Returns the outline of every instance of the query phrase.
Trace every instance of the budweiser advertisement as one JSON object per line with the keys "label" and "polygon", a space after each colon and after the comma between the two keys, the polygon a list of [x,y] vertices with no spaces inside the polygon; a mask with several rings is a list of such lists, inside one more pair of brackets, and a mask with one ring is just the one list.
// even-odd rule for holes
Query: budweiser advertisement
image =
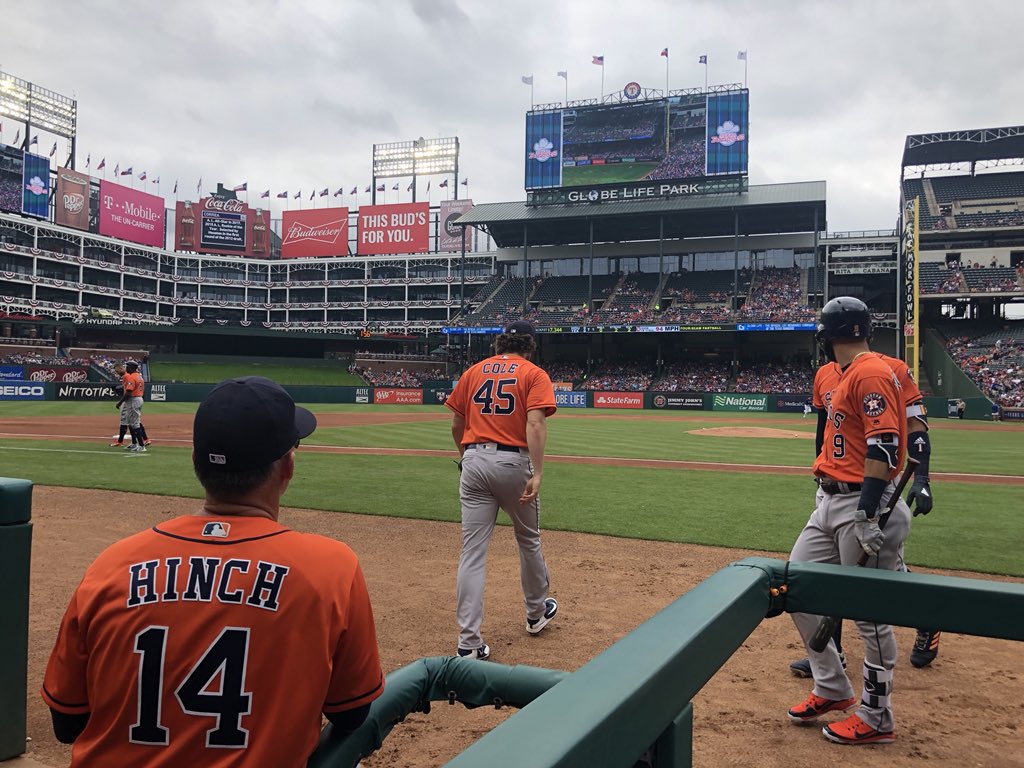
{"label": "budweiser advertisement", "polygon": [[358,241],[357,252],[362,255],[418,253],[427,252],[429,245],[429,202],[387,205],[363,206],[358,210]]}
{"label": "budweiser advertisement", "polygon": [[328,257],[348,255],[348,225],[349,209],[346,207],[336,208],[284,211],[283,216],[281,257],[286,258]]}
{"label": "budweiser advertisement", "polygon": [[90,186],[91,180],[89,176],[67,168],[58,167],[57,174],[54,220],[55,224],[82,230],[89,231]]}
{"label": "budweiser advertisement", "polygon": [[466,250],[470,250],[471,227],[465,227],[455,226],[454,222],[462,215],[470,210],[474,206],[471,199],[441,201],[440,206],[440,233],[438,251],[461,251],[462,245],[463,230],[465,230]]}
{"label": "budweiser advertisement", "polygon": [[100,180],[99,234],[155,247],[164,247],[166,219],[163,198],[109,182]]}
{"label": "budweiser advertisement", "polygon": [[609,392],[599,391],[594,393],[594,407],[599,408],[608,408],[643,409],[643,392]]}
{"label": "budweiser advertisement", "polygon": [[174,250],[211,254],[237,255],[246,257],[269,258],[270,210],[253,209],[241,200],[210,197],[195,201],[180,201],[176,204]]}
{"label": "budweiser advertisement", "polygon": [[423,389],[394,388],[374,388],[374,404],[404,404],[423,405]]}

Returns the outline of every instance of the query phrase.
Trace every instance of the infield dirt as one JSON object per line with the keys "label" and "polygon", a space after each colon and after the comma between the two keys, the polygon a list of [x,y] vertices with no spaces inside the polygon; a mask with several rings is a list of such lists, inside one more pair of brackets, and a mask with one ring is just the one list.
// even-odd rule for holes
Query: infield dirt
{"label": "infield dirt", "polygon": [[[1021,643],[944,634],[938,658],[929,669],[915,670],[908,661],[914,630],[897,628],[901,657],[894,677],[898,740],[889,746],[843,747],[826,743],[818,728],[790,725],[784,711],[806,697],[811,685],[790,675],[787,664],[804,653],[791,620],[786,616],[764,621],[694,700],[694,763],[695,767],[832,765],[907,768],[914,766],[1024,766],[1024,678]],[[483,633],[496,662],[575,670],[715,571],[755,552],[547,531],[542,536],[560,609],[557,619],[539,636],[527,635],[518,572],[518,558],[510,529],[502,525],[491,542]],[[289,509],[281,515],[286,525],[344,540],[359,554],[373,599],[383,663],[388,672],[422,657],[454,653],[457,629],[454,618],[455,574],[459,548],[459,527],[455,524]],[[29,755],[47,766],[67,766],[71,752],[52,737],[48,713],[38,694],[44,667],[66,603],[89,562],[110,543],[167,518],[196,510],[196,500],[39,486],[35,490],[29,676]],[[434,704],[431,714],[413,714],[395,728],[380,750],[363,763],[369,768],[400,766],[423,768],[441,765],[515,711]],[[850,669],[858,690],[861,646],[852,623],[845,626]]]}

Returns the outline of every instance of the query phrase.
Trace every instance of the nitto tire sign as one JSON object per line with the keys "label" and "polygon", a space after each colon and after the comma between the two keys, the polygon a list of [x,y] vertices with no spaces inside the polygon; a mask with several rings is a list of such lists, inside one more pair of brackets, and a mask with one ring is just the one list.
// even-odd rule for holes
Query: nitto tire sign
{"label": "nitto tire sign", "polygon": [[713,410],[718,411],[726,411],[763,412],[767,411],[768,395],[750,395],[716,394],[713,401]]}
{"label": "nitto tire sign", "polygon": [[42,383],[18,381],[19,382],[6,382],[0,383],[0,400],[43,400],[45,397],[45,387]]}
{"label": "nitto tire sign", "polygon": [[66,384],[58,384],[56,388],[56,396],[58,400],[116,400],[118,396],[114,388],[108,385],[100,384],[71,385]]}

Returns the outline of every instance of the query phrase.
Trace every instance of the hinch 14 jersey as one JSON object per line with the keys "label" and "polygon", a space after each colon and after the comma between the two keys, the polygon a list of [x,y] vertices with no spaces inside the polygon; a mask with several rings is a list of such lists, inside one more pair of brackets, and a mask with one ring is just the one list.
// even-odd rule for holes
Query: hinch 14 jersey
{"label": "hinch 14 jersey", "polygon": [[90,713],[88,723],[72,748],[72,766],[303,766],[317,745],[322,712],[339,712],[367,704],[381,694],[384,685],[370,601],[358,559],[347,545],[324,537],[296,532],[268,518],[187,516],[173,519],[110,546],[89,568],[70,601],[45,674],[42,696],[50,708],[68,714]]}

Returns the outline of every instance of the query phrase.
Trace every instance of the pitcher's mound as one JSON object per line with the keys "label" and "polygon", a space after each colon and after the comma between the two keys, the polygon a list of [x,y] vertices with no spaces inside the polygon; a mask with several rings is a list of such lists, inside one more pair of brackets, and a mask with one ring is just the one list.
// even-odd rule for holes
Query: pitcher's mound
{"label": "pitcher's mound", "polygon": [[796,432],[783,429],[756,427],[714,427],[690,431],[689,434],[704,436],[757,438],[808,439],[813,439],[815,434],[808,432]]}

